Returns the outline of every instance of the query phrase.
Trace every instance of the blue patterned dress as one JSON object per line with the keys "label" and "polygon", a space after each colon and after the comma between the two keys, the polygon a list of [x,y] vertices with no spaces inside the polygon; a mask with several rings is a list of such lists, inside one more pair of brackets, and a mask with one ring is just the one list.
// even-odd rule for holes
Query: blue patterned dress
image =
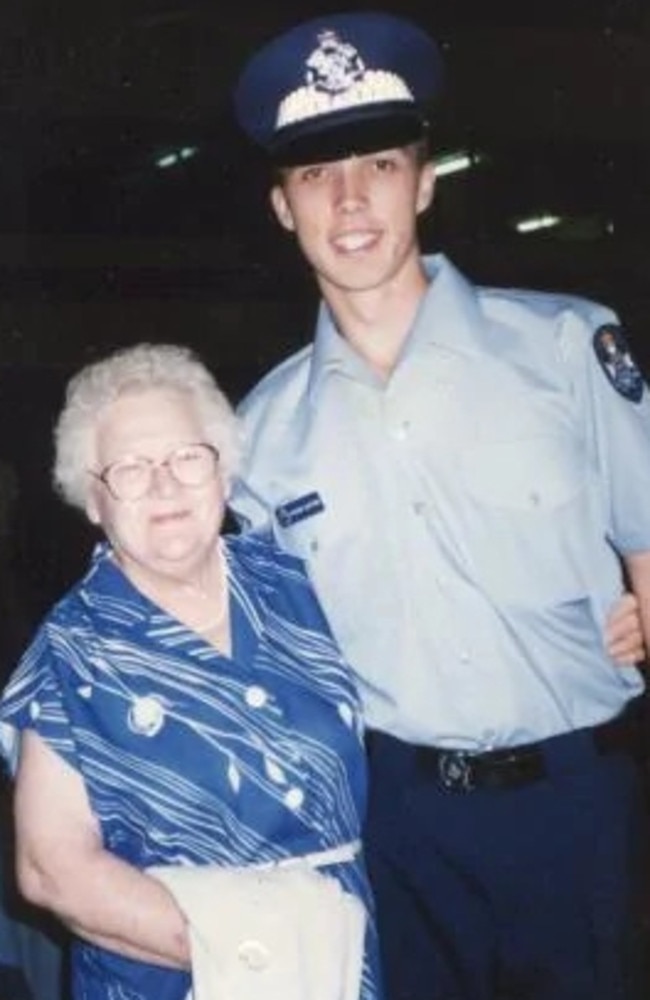
{"label": "blue patterned dress", "polygon": [[[87,575],[50,611],[11,679],[0,706],[5,753],[11,756],[12,736],[31,727],[82,776],[107,849],[140,869],[159,864],[253,864],[330,848],[358,837],[365,807],[366,779],[360,704],[351,676],[336,647],[300,562],[256,535],[224,538],[230,589],[232,655],[227,657],[135,590],[112,559],[107,545],[98,546]],[[192,993],[188,974],[134,961],[81,941],[74,942],[72,970],[74,1000],[186,1000]],[[378,996],[376,938],[371,920],[367,936],[361,998],[373,1000]],[[370,906],[368,883],[361,861],[327,868]]]}

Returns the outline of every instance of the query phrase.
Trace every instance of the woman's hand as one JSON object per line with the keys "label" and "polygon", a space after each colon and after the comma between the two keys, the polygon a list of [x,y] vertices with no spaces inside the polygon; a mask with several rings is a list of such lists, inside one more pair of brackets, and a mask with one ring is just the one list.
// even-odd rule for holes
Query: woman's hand
{"label": "woman's hand", "polygon": [[75,933],[86,940],[134,959],[175,968],[190,968],[190,952],[185,920],[171,895],[162,884],[109,852],[103,847],[99,825],[92,811],[82,778],[34,732],[23,732],[15,796],[16,842],[16,863],[19,888],[28,900],[51,911]]}

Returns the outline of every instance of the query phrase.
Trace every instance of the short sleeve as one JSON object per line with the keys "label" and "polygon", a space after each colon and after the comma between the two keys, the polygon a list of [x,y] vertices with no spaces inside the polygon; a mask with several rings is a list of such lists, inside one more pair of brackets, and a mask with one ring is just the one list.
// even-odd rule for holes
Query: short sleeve
{"label": "short sleeve", "polygon": [[612,545],[621,555],[650,550],[650,395],[643,376],[628,347],[624,333],[614,316],[610,321],[594,325],[589,338],[582,341],[585,351],[583,388],[590,442],[607,507],[608,533]]}
{"label": "short sleeve", "polygon": [[10,773],[14,774],[17,766],[21,733],[27,729],[37,732],[46,743],[74,767],[78,766],[70,721],[66,712],[58,671],[59,667],[58,657],[49,640],[47,624],[43,624],[10,678],[0,701],[0,751],[5,759]]}

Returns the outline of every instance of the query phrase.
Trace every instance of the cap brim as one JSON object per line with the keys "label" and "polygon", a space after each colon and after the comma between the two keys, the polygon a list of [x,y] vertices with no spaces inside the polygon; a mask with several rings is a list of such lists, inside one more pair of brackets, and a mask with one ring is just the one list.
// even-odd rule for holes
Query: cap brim
{"label": "cap brim", "polygon": [[273,162],[278,166],[288,167],[320,162],[327,162],[408,145],[424,137],[427,131],[427,121],[420,112],[411,106],[394,110],[378,109],[374,113],[368,108],[363,116],[346,114],[334,115],[326,122],[321,119],[315,127],[309,123],[286,127],[277,133],[268,151]]}

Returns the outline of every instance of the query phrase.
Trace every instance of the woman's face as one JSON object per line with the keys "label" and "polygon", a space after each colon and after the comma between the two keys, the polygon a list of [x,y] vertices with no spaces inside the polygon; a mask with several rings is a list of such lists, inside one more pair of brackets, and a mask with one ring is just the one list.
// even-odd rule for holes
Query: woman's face
{"label": "woman's face", "polygon": [[154,469],[149,489],[139,499],[117,499],[104,482],[93,476],[87,507],[88,518],[102,527],[126,573],[137,577],[143,573],[181,580],[190,579],[213,554],[225,510],[223,485],[217,462],[213,473],[200,485],[185,485],[177,480],[166,461],[177,448],[205,441],[205,434],[195,404],[189,395],[169,388],[154,388],[123,395],[102,412],[96,428],[95,449],[91,467],[98,474],[118,461],[146,459],[153,463]]}

